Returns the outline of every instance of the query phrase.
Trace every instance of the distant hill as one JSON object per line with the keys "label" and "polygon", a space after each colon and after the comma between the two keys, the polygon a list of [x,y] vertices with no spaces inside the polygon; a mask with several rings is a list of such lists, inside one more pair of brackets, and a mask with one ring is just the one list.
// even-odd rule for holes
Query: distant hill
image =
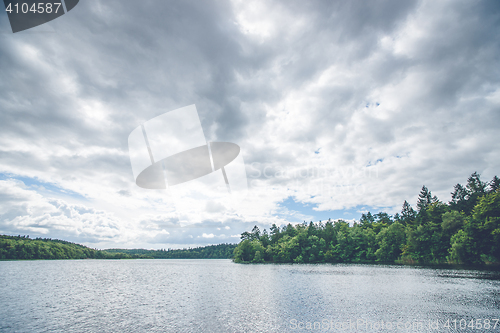
{"label": "distant hill", "polygon": [[122,249],[97,250],[78,244],[62,240],[46,238],[38,238],[32,239],[27,236],[18,236],[0,235],[0,260],[24,260],[47,259],[142,259],[146,258],[153,259],[227,259],[232,257],[236,244],[221,244],[195,248],[191,249],[169,250]]}
{"label": "distant hill", "polygon": [[232,258],[234,249],[236,248],[237,244],[221,244],[217,245],[213,245],[189,249],[169,250],[156,250],[134,249],[109,249],[103,250],[108,253],[113,254],[121,253],[133,256],[146,256],[150,258],[161,259],[227,259]]}

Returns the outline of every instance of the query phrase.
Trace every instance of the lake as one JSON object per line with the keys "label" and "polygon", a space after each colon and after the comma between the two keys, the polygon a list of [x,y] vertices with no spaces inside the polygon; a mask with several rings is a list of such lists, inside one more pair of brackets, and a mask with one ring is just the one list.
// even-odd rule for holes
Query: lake
{"label": "lake", "polygon": [[0,261],[0,332],[315,332],[500,332],[500,272],[489,270],[446,269],[389,265],[326,264],[320,265],[248,265],[236,264],[228,260],[67,260],[45,261]]}

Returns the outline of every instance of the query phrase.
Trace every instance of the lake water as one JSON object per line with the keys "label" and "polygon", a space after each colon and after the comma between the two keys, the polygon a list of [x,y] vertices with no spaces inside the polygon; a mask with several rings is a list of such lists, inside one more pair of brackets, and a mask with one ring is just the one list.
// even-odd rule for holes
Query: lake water
{"label": "lake water", "polygon": [[315,332],[500,332],[500,323],[495,327],[495,319],[500,319],[500,273],[493,271],[442,269],[400,266],[328,264],[320,265],[245,265],[233,263],[229,260],[71,260],[49,261],[0,261],[0,332]]}

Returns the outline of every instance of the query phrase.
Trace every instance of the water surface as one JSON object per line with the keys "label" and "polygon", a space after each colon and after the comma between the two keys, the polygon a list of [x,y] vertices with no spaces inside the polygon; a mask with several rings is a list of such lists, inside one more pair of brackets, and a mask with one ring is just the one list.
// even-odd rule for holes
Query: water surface
{"label": "water surface", "polygon": [[[312,332],[500,332],[500,322],[495,329],[493,320],[490,329],[464,326],[464,321],[469,325],[472,318],[475,324],[500,318],[500,272],[482,270],[444,269],[401,266],[340,264],[334,265],[248,265],[236,264],[228,260],[158,260],[67,260],[45,261],[0,261],[0,332]],[[447,320],[451,327],[444,327]]]}

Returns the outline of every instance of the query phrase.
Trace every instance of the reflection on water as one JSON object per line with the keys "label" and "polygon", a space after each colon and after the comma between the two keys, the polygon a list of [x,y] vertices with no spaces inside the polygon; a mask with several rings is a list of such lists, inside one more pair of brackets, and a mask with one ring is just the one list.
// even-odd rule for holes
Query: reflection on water
{"label": "reflection on water", "polygon": [[494,320],[490,329],[465,326],[472,318],[482,324],[500,317],[500,272],[494,271],[374,265],[247,265],[235,264],[228,260],[159,260],[115,260],[20,261],[0,262],[0,332],[259,332],[430,332],[500,332],[500,323],[493,330]]}

